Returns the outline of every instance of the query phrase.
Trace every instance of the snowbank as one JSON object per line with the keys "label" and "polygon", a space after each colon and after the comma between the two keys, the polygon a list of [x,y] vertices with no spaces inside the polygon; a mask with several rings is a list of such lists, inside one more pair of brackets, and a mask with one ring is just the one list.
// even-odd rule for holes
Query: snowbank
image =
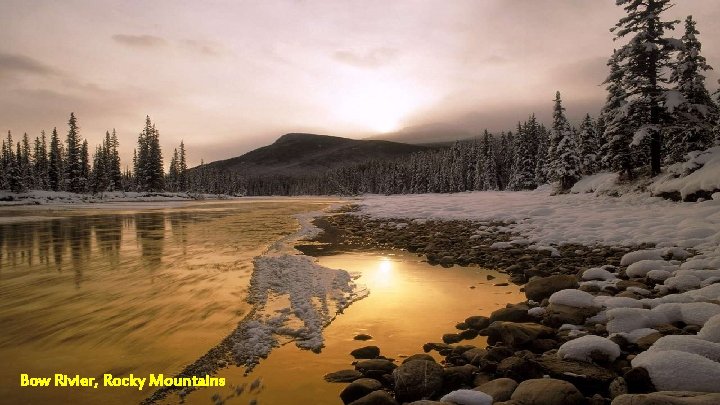
{"label": "snowbank", "polygon": [[560,359],[572,359],[585,362],[593,362],[593,359],[601,358],[606,361],[612,362],[620,356],[621,352],[619,345],[608,339],[599,336],[591,335],[586,335],[564,343],[558,350],[557,354]]}
{"label": "snowbank", "polygon": [[720,190],[720,147],[715,147],[702,152],[690,152],[688,161],[675,164],[671,166],[666,170],[666,174],[660,176],[650,185],[649,190],[656,195],[666,193],[679,193],[681,198],[685,199],[690,195],[702,191],[710,193]]}

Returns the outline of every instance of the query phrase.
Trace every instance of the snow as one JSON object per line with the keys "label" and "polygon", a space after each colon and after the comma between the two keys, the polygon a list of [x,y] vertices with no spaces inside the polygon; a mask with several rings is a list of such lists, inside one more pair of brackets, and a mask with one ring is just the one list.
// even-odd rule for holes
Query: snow
{"label": "snow", "polygon": [[616,279],[616,275],[612,273],[607,270],[600,268],[591,268],[584,271],[582,275],[582,280],[609,280]]}
{"label": "snow", "polygon": [[656,270],[661,270],[671,272],[679,268],[679,266],[674,265],[667,261],[663,260],[640,260],[629,265],[626,271],[627,276],[633,278],[641,278],[646,276],[648,272]]}
{"label": "snow", "polygon": [[720,315],[716,315],[709,319],[704,325],[698,333],[697,337],[711,342],[720,343]]}
{"label": "snow", "polygon": [[493,405],[493,397],[487,394],[479,391],[465,389],[461,389],[450,392],[440,399],[441,402],[446,402],[453,403],[457,405]]}
{"label": "snow", "polygon": [[720,361],[720,343],[711,342],[692,335],[668,335],[660,338],[651,346],[650,351],[668,351],[673,350],[700,355],[716,362]]}
{"label": "snow", "polygon": [[593,193],[600,194],[609,191],[613,189],[618,180],[618,173],[599,173],[594,175],[586,176],[581,179],[570,189],[570,193]]}
{"label": "snow", "polygon": [[552,304],[562,305],[579,308],[595,307],[594,296],[586,292],[574,289],[565,289],[554,293],[550,296],[549,301]]}
{"label": "snow", "polygon": [[631,361],[632,367],[642,367],[647,370],[655,387],[660,391],[666,390],[675,391],[720,392],[720,364],[700,355],[677,350],[657,351],[649,350],[641,353]]}
{"label": "snow", "polygon": [[620,266],[628,266],[637,262],[644,260],[663,260],[663,256],[665,253],[664,249],[649,249],[645,250],[639,250],[628,253],[624,255],[621,259]]}
{"label": "snow", "polygon": [[620,348],[615,342],[603,337],[592,335],[586,335],[564,343],[558,350],[557,354],[560,359],[572,359],[587,362],[593,362],[593,354],[600,354],[611,363],[620,356],[621,352]]}
{"label": "snow", "polygon": [[666,173],[658,178],[649,186],[649,190],[654,194],[679,192],[683,199],[689,195],[697,192],[701,190],[712,192],[720,189],[720,145],[702,152],[690,152],[688,161],[675,164],[666,169]]}
{"label": "snow", "polygon": [[536,307],[528,310],[528,314],[531,316],[536,317],[541,317],[546,313],[546,309],[543,307]]}
{"label": "snow", "polygon": [[655,333],[659,333],[658,330],[650,328],[642,328],[627,332],[621,332],[613,334],[609,337],[615,336],[613,335],[618,335],[624,338],[628,341],[632,343],[637,343],[638,340],[644,337],[651,335]]}

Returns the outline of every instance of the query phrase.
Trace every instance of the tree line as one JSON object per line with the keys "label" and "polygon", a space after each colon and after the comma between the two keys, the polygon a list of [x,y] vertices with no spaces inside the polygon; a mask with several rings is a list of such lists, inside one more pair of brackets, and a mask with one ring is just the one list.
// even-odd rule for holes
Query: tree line
{"label": "tree line", "polygon": [[115,130],[107,131],[101,144],[97,145],[91,159],[87,140],[81,137],[75,113],[71,113],[68,122],[68,131],[64,141],[60,140],[57,128],[53,128],[49,141],[44,130],[31,142],[26,132],[20,141],[14,142],[10,130],[3,141],[0,153],[0,188],[18,192],[30,190],[41,190],[64,191],[76,193],[98,193],[114,191],[188,191],[186,155],[183,141],[174,151],[168,174],[164,172],[162,152],[159,141],[159,131],[147,116],[144,128],[138,137],[137,146],[134,152],[132,171],[128,168],[122,173],[119,152],[119,141]]}

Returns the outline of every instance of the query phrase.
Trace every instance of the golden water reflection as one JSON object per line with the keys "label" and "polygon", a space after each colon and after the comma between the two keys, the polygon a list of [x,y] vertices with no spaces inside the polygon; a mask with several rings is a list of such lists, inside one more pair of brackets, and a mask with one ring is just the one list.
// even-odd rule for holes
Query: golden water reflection
{"label": "golden water reflection", "polygon": [[[125,404],[138,402],[150,394],[150,390],[139,391],[133,388],[93,389],[19,387],[20,373],[48,377],[57,372],[95,378],[107,372],[121,376],[155,373],[175,374],[229,334],[249,309],[245,299],[254,256],[261,254],[271,243],[296,230],[297,224],[292,214],[325,208],[328,202],[307,200],[300,201],[238,202],[198,204],[173,208],[127,211],[100,210],[40,211],[36,208],[24,210],[0,210],[0,380],[0,402],[29,403]],[[21,216],[27,216],[27,222],[18,221]]]}
{"label": "golden water reflection", "polygon": [[[376,253],[352,253],[321,257],[318,264],[332,268],[340,268],[362,274],[357,283],[366,284],[371,291],[368,297],[351,305],[325,329],[325,347],[320,354],[299,350],[291,343],[274,350],[267,359],[262,361],[249,376],[244,377],[242,368],[233,367],[221,371],[220,375],[236,386],[248,385],[257,379],[263,380],[261,393],[245,393],[228,401],[227,404],[247,404],[254,399],[261,405],[310,404],[323,405],[342,405],[338,395],[345,385],[325,383],[322,377],[327,373],[352,367],[351,350],[367,345],[378,345],[383,355],[397,359],[420,352],[424,343],[441,341],[442,334],[454,331],[456,323],[471,315],[486,315],[510,302],[519,302],[525,297],[514,284],[503,287],[493,286],[494,283],[507,281],[507,276],[495,271],[474,267],[459,267],[445,268],[429,265],[413,254],[401,252],[380,252]],[[198,390],[188,397],[187,402],[193,404],[207,404],[212,395],[217,394],[222,398],[232,395],[229,389],[221,390],[214,388]],[[359,333],[369,334],[374,338],[367,342],[352,340]],[[463,343],[482,345],[486,343],[485,338],[480,337]],[[487,274],[497,278],[487,282]],[[174,403],[178,398],[171,398],[166,403]]]}

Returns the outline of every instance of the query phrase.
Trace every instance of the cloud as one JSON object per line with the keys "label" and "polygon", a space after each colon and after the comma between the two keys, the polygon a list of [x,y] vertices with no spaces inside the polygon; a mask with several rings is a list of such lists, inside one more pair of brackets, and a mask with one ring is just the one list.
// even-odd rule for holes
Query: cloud
{"label": "cloud", "polygon": [[0,53],[0,78],[10,74],[30,74],[40,76],[61,76],[60,72],[56,69],[39,61],[24,55],[18,54],[12,54]]}
{"label": "cloud", "polygon": [[148,48],[161,47],[166,45],[167,41],[160,37],[149,35],[135,35],[117,34],[112,36],[113,40],[123,45],[131,47],[140,48]]}
{"label": "cloud", "polygon": [[399,52],[396,48],[376,48],[366,52],[362,53],[354,51],[345,51],[347,50],[333,52],[333,58],[338,61],[352,66],[364,68],[376,68],[386,64],[395,59]]}
{"label": "cloud", "polygon": [[195,40],[187,39],[180,42],[181,46],[188,50],[202,54],[206,56],[220,56],[223,52],[222,46],[218,43],[213,41],[199,40]]}

